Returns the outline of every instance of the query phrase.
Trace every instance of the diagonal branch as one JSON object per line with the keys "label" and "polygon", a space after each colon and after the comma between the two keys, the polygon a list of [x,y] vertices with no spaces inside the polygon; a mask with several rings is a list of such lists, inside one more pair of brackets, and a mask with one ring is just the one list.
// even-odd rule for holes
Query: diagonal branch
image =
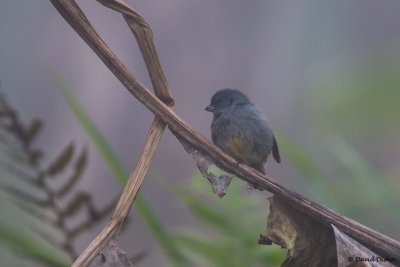
{"label": "diagonal branch", "polygon": [[270,178],[265,176],[251,168],[243,165],[239,165],[233,158],[225,154],[218,148],[212,144],[205,138],[194,130],[191,126],[179,117],[167,106],[146,89],[143,84],[136,80],[128,70],[109,48],[96,32],[80,9],[73,0],[50,0],[60,13],[71,26],[94,51],[104,63],[129,91],[134,96],[152,112],[165,122],[178,138],[182,139],[191,144],[195,150],[199,150],[207,155],[214,160],[217,165],[231,173],[234,173],[242,179],[255,185],[260,188],[265,189],[281,197],[289,204],[299,209],[323,223],[327,225],[332,224],[345,233],[379,254],[386,256],[397,257],[400,253],[400,243],[390,238],[367,227],[303,197],[299,194],[285,188]]}

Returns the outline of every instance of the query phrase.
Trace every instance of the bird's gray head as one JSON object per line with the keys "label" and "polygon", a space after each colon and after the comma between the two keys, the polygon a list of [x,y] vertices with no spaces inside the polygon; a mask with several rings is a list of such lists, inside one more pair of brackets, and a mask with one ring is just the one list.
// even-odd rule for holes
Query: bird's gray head
{"label": "bird's gray head", "polygon": [[220,90],[219,90],[212,96],[210,105],[205,108],[205,110],[214,113],[218,113],[228,109],[236,105],[245,104],[250,104],[251,102],[247,96],[245,94],[238,90],[232,89],[222,89]]}

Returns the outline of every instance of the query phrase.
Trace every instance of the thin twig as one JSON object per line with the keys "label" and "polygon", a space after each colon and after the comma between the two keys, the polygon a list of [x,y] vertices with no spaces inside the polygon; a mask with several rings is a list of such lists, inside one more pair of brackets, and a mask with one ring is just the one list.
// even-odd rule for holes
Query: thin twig
{"label": "thin twig", "polygon": [[139,159],[129,177],[128,183],[125,187],[112,217],[108,224],[103,229],[100,233],[89,245],[74,262],[71,267],[76,267],[87,266],[96,254],[106,245],[108,241],[114,237],[114,234],[118,234],[118,230],[127,216],[145,175],[149,167],[152,157],[159,142],[161,136],[165,128],[165,123],[156,117],[150,127],[149,133],[141,152],[139,155]]}

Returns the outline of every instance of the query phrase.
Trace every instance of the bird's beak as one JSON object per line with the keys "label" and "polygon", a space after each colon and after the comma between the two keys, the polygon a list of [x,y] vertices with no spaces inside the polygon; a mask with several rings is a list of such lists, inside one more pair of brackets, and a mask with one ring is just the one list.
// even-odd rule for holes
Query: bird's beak
{"label": "bird's beak", "polygon": [[205,110],[209,112],[213,112],[215,109],[216,108],[212,105],[210,105],[206,107]]}

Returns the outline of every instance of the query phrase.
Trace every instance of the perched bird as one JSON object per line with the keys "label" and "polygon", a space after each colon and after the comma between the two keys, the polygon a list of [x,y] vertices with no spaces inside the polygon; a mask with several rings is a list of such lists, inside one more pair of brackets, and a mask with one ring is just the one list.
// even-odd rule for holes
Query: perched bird
{"label": "perched bird", "polygon": [[264,166],[268,157],[271,153],[276,162],[280,163],[281,160],[276,139],[266,117],[258,107],[252,103],[246,95],[239,90],[231,89],[221,89],[215,93],[212,97],[210,105],[205,108],[205,110],[213,113],[213,118],[211,128],[212,139],[215,145],[222,149],[226,153],[235,158],[240,163],[244,163],[254,168],[260,172],[265,174]]}

